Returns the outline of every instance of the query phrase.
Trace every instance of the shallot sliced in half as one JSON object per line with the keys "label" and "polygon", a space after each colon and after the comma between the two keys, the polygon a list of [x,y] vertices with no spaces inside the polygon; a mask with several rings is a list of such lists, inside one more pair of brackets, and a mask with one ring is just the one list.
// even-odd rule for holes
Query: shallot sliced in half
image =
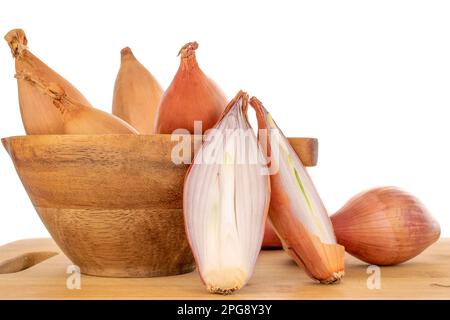
{"label": "shallot sliced in half", "polygon": [[229,294],[245,285],[251,276],[261,247],[264,227],[270,199],[270,185],[264,158],[257,139],[247,119],[248,94],[240,92],[226,107],[222,117],[212,130],[208,131],[204,137],[204,142],[197,154],[186,176],[184,187],[184,210],[186,231],[198,268],[200,275],[208,290],[213,293]]}
{"label": "shallot sliced in half", "polygon": [[311,277],[323,283],[332,283],[340,280],[344,273],[344,247],[337,244],[332,225],[330,219],[309,175],[295,152],[288,141],[260,101],[254,97],[249,102],[255,110],[257,115],[261,143],[270,162],[271,199],[269,213],[269,219],[282,242],[284,248],[300,266],[302,266]]}

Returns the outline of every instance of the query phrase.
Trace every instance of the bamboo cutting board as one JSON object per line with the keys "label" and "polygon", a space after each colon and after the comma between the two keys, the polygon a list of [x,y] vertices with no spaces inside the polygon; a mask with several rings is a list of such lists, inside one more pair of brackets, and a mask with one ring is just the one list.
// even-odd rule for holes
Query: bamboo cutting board
{"label": "bamboo cutting board", "polygon": [[[248,285],[238,292],[230,296],[213,295],[206,292],[196,271],[183,275],[155,278],[104,278],[81,275],[78,279],[76,274],[66,273],[71,263],[60,251],[51,239],[31,239],[17,241],[0,247],[0,299],[224,299],[400,299],[450,299],[450,239],[442,239],[413,260],[397,266],[389,267],[382,267],[374,274],[372,269],[366,264],[350,256],[346,256],[346,276],[340,284],[330,285],[321,285],[311,280],[292,261],[283,251],[262,251],[254,274]],[[72,288],[81,285],[80,289],[69,289],[67,283]],[[380,282],[373,281],[379,273]],[[375,287],[379,282],[380,288]]]}

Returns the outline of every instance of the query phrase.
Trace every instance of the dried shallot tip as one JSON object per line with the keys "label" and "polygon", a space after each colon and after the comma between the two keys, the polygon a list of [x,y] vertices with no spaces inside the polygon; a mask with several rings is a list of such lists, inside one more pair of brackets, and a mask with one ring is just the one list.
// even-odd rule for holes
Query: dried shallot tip
{"label": "dried shallot tip", "polygon": [[15,58],[22,55],[23,53],[27,48],[28,41],[24,32],[22,29],[14,29],[10,31],[4,36],[5,42],[6,40],[9,46],[10,46],[11,52],[14,58]]}
{"label": "dried shallot tip", "polygon": [[[155,126],[155,132],[162,134],[169,134],[178,129],[183,129],[186,133],[197,134],[201,134],[215,125],[221,116],[224,109],[227,105],[227,98],[223,92],[216,83],[207,76],[200,68],[197,62],[195,51],[198,47],[197,42],[190,42],[183,46],[179,52],[180,58],[180,65],[176,74],[170,85],[165,92],[162,98],[157,111]],[[201,123],[201,127],[196,131],[195,122]]]}
{"label": "dried shallot tip", "polygon": [[195,50],[198,49],[198,43],[196,42],[190,42],[186,44],[179,50],[178,56],[181,56],[182,59],[185,59],[191,56],[195,56]]}
{"label": "dried shallot tip", "polygon": [[347,252],[365,262],[377,265],[395,265],[411,259],[416,256],[440,238],[440,226],[423,204],[414,196],[395,187],[380,187],[363,192],[353,197],[337,212],[331,217],[338,242],[345,246]]}
{"label": "dried shallot tip", "polygon": [[[20,110],[23,124],[27,134],[64,134],[64,123],[60,112],[55,108],[51,99],[44,95],[34,86],[27,81],[19,77],[17,80]],[[44,63],[33,54],[29,50],[27,46],[28,42],[25,32],[21,29],[13,29],[6,34],[4,38],[10,47],[13,56],[15,60],[15,65],[16,73],[24,73],[43,80],[48,83],[54,83],[62,87],[67,95],[78,101],[88,107],[92,107],[87,100],[74,86]]]}
{"label": "dried shallot tip", "polygon": [[113,98],[112,113],[125,121],[135,128],[141,134],[153,134],[155,124],[156,112],[162,96],[163,90],[159,83],[151,73],[138,61],[129,47],[121,49],[121,63],[119,71],[116,78],[114,89]]}
{"label": "dried shallot tip", "polygon": [[237,96],[230,102],[220,120],[213,129],[206,133],[203,144],[198,151],[185,179],[183,203],[186,231],[201,277],[209,292],[221,294],[229,294],[243,287],[251,278],[261,246],[264,227],[270,199],[270,185],[266,165],[259,160],[264,158],[255,135],[247,119],[248,95],[240,91]]}
{"label": "dried shallot tip", "polygon": [[326,210],[311,179],[299,158],[269,113],[258,99],[252,97],[249,102],[255,110],[258,121],[260,140],[266,156],[270,165],[271,197],[269,213],[269,219],[281,241],[285,250],[299,265],[303,267],[309,276],[323,283],[334,283],[340,280],[344,274],[344,247],[337,244],[332,225]]}
{"label": "dried shallot tip", "polygon": [[57,111],[60,115],[63,123],[61,131],[62,134],[137,134],[136,130],[124,121],[119,118],[100,110],[84,105],[68,95],[60,84],[54,83],[48,83],[42,79],[36,78],[29,74],[18,72],[16,78],[26,83],[38,93],[48,99],[52,102],[51,107]]}

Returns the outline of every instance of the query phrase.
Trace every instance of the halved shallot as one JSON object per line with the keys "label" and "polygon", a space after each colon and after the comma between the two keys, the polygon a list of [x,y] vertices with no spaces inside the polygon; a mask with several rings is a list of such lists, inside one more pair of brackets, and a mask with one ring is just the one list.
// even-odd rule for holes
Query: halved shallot
{"label": "halved shallot", "polygon": [[265,160],[256,137],[247,119],[248,94],[241,92],[228,104],[221,119],[214,128],[206,132],[203,144],[197,154],[186,176],[184,187],[184,210],[186,231],[201,277],[207,288],[211,293],[229,294],[245,285],[251,276],[261,247],[264,227],[270,199],[270,185]]}
{"label": "halved shallot", "polygon": [[332,225],[325,208],[316,190],[312,181],[300,160],[288,141],[260,101],[253,96],[249,102],[255,109],[258,121],[260,140],[266,156],[270,162],[271,198],[269,214],[269,219],[282,242],[284,248],[294,259],[299,265],[303,266],[309,275],[323,283],[332,283],[340,280],[344,273],[344,247],[337,244]]}

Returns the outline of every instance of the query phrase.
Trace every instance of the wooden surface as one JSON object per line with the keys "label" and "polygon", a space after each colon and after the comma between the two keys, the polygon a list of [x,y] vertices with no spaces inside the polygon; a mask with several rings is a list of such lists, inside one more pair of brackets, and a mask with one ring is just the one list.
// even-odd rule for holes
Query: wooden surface
{"label": "wooden surface", "polygon": [[[340,284],[324,285],[316,283],[306,276],[283,251],[262,251],[257,263],[256,270],[248,285],[233,295],[225,297],[207,293],[196,271],[182,275],[166,277],[133,279],[129,278],[106,278],[81,275],[81,289],[67,289],[66,283],[69,276],[66,271],[71,262],[62,254],[51,239],[32,239],[19,241],[0,247],[0,299],[23,299],[27,298],[56,299],[91,299],[95,298],[118,299],[281,299],[436,299],[450,299],[450,283],[450,239],[442,239],[416,258],[401,265],[390,267],[381,267],[381,289],[367,289],[367,270],[368,265],[350,256],[346,256],[346,275]],[[28,269],[14,273],[1,274],[5,259],[10,266],[17,256],[21,260],[27,253],[48,252],[57,252],[58,254]],[[30,264],[16,263],[19,270]]]}

